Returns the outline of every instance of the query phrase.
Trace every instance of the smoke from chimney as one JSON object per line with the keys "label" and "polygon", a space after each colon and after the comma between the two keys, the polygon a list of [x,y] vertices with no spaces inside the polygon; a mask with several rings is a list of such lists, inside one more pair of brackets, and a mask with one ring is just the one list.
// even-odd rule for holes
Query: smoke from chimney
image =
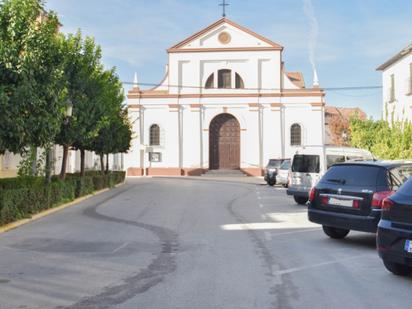
{"label": "smoke from chimney", "polygon": [[317,77],[316,66],[316,49],[318,37],[319,29],[318,22],[315,15],[315,11],[311,0],[303,0],[303,10],[305,14],[309,20],[309,34],[308,38],[309,60],[312,66],[314,74],[314,79],[313,84],[319,86],[319,82]]}

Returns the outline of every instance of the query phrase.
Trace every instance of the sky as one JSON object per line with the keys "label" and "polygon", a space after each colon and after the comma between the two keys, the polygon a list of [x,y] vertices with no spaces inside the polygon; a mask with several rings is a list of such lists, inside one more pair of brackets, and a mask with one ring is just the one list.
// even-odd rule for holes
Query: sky
{"label": "sky", "polygon": [[[284,46],[283,57],[287,71],[302,71],[307,87],[312,85],[313,73],[309,56],[313,56],[322,88],[377,86],[382,84],[380,72],[376,71],[377,67],[412,42],[412,0],[228,0],[227,17],[232,20]],[[156,84],[162,80],[167,59],[166,49],[172,46],[221,18],[222,10],[218,5],[221,0],[158,0],[154,1],[134,0],[47,0],[46,8],[56,11],[63,25],[62,32],[73,33],[80,29],[84,35],[92,35],[103,50],[103,62],[108,68],[115,66],[122,82],[132,82],[135,71],[141,83]],[[346,107],[358,107],[375,119],[380,119],[382,111],[382,96],[380,88],[371,90],[326,90],[326,101],[328,105]],[[307,15],[312,11],[313,15]],[[126,90],[130,87],[125,85]]]}

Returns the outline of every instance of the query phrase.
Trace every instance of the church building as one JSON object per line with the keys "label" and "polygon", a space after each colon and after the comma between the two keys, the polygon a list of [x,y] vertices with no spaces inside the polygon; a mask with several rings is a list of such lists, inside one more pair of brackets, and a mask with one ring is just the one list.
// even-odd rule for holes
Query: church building
{"label": "church building", "polygon": [[134,86],[128,93],[128,112],[133,125],[134,137],[130,151],[125,158],[125,166],[129,176],[156,175],[200,175],[206,171],[215,169],[240,170],[249,175],[260,176],[268,160],[274,158],[291,158],[297,148],[306,145],[324,145],[324,91],[320,88],[316,76],[312,87],[306,87],[301,72],[288,72],[282,59],[282,46],[224,17],[206,28],[168,49],[168,63],[164,77],[158,86],[148,90],[140,89],[136,77]]}

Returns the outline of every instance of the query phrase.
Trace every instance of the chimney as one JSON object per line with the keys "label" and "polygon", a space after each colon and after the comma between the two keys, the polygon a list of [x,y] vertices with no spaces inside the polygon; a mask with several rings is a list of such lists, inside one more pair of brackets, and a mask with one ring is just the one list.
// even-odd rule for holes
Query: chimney
{"label": "chimney", "polygon": [[139,89],[138,79],[137,77],[137,73],[135,72],[133,84],[133,88],[135,89]]}
{"label": "chimney", "polygon": [[319,88],[319,81],[316,68],[314,68],[313,84],[313,88]]}

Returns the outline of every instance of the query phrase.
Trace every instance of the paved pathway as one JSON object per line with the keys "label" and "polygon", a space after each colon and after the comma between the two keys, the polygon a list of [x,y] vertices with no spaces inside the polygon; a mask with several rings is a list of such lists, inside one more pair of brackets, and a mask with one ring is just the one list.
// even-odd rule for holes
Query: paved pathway
{"label": "paved pathway", "polygon": [[98,308],[133,309],[194,308],[198,309],[223,308],[243,309],[258,308],[409,308],[412,300],[412,278],[397,278],[385,270],[374,249],[374,235],[352,232],[343,242],[328,239],[318,226],[306,221],[306,207],[295,205],[282,188],[264,186],[262,180],[243,179],[198,179],[150,178],[130,179],[127,184],[58,213],[4,234],[0,235],[0,309],[27,308],[66,308],[79,309]]}

